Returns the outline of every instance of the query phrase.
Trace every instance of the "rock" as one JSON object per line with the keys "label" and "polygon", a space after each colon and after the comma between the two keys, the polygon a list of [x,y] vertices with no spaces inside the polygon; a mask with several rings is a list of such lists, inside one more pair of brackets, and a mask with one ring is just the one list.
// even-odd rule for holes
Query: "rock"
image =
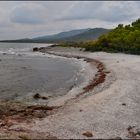
{"label": "rock", "polygon": [[136,126],[128,126],[127,130],[130,131],[131,130]]}
{"label": "rock", "polygon": [[106,74],[109,74],[111,72],[109,71],[105,71]]}
{"label": "rock", "polygon": [[33,47],[33,52],[40,50],[36,47],[34,49]]}
{"label": "rock", "polygon": [[126,103],[122,103],[123,106],[126,106]]}
{"label": "rock", "polygon": [[40,47],[39,50],[44,50],[46,48],[44,47]]}
{"label": "rock", "polygon": [[42,96],[41,99],[46,100],[48,99],[48,97]]}
{"label": "rock", "polygon": [[38,93],[37,93],[32,97],[35,99],[40,99],[47,100],[48,98],[49,97],[42,96]]}
{"label": "rock", "polygon": [[1,120],[0,125],[0,127],[4,126],[3,122]]}
{"label": "rock", "polygon": [[51,47],[56,47],[61,46],[57,44],[53,44],[53,45],[48,46]]}
{"label": "rock", "polygon": [[23,56],[20,54],[18,54],[18,56]]}
{"label": "rock", "polygon": [[83,133],[84,136],[89,137],[93,137],[93,134],[89,131],[87,131]]}
{"label": "rock", "polygon": [[24,135],[20,135],[19,138],[23,140],[31,140],[27,137],[29,136]]}
{"label": "rock", "polygon": [[33,99],[37,99],[41,98],[40,94],[38,93],[37,93],[33,96],[35,98]]}
{"label": "rock", "polygon": [[22,67],[22,69],[27,69],[27,67]]}
{"label": "rock", "polygon": [[128,132],[128,137],[130,138],[134,138],[132,139],[136,138],[137,133],[137,129],[136,131],[135,126],[128,126],[127,130]]}

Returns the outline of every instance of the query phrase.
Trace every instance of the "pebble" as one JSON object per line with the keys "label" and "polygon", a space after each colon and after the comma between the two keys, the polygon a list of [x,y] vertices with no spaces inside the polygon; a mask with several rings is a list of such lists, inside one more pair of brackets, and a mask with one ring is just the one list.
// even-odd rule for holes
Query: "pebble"
{"label": "pebble", "polygon": [[83,133],[84,136],[89,137],[93,137],[93,134],[89,131],[87,131]]}

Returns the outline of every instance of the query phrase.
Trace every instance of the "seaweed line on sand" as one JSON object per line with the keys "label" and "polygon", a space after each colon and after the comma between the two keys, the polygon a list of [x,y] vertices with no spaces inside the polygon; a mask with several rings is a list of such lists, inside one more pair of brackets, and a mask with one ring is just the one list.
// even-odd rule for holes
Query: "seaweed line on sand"
{"label": "seaweed line on sand", "polygon": [[[11,103],[1,103],[0,106],[0,126],[3,127],[10,126],[15,122],[29,121],[33,118],[42,118],[53,114],[62,107],[66,105],[69,101],[69,100],[62,106],[54,106],[40,105],[24,106],[20,104],[15,103],[11,105]],[[103,63],[95,59],[93,59],[81,56],[71,55],[63,54],[59,54],[52,52],[54,53],[45,50],[44,52],[44,49],[40,49],[39,51],[45,53],[43,52],[50,54],[64,57],[69,58],[83,59],[87,62],[95,65],[96,66],[98,71],[97,72],[89,84],[84,87],[83,86],[83,91],[75,96],[76,97],[71,99],[74,100],[72,99],[77,99],[82,95],[83,95],[88,92],[93,90],[96,86],[104,82],[106,77],[105,67],[104,67]]]}
{"label": "seaweed line on sand", "polygon": [[84,87],[83,86],[83,91],[81,93],[77,94],[75,98],[78,98],[82,95],[92,90],[98,85],[104,82],[106,78],[106,73],[111,73],[109,72],[105,72],[105,67],[102,62],[98,61],[98,60],[82,56],[75,55],[61,54],[60,54],[53,52],[48,51],[48,48],[42,47],[37,49],[39,50],[38,51],[43,53],[47,53],[51,55],[53,55],[69,58],[84,59],[84,61],[86,61],[88,63],[94,64],[96,67],[98,71],[97,72],[89,84]]}
{"label": "seaweed line on sand", "polygon": [[[60,106],[56,106],[38,105],[23,105],[19,103],[8,103],[4,102],[3,104],[1,101],[0,106],[0,123],[1,131],[6,130],[5,134],[10,133],[9,135],[12,136],[12,131],[14,134],[14,135],[16,134],[16,130],[9,130],[9,128],[15,124],[24,122],[28,124],[32,121],[33,118],[43,118],[47,116],[55,114],[58,110],[64,107],[67,103],[71,103],[72,100],[77,99],[83,95],[86,95],[87,92],[91,91],[98,85],[102,83],[106,80],[106,74],[111,72],[106,72],[105,67],[102,62],[98,61],[98,60],[82,56],[73,55],[63,54],[59,54],[54,52],[50,52],[46,49],[43,49],[45,48],[37,50],[43,53],[47,53],[53,55],[69,58],[83,59],[86,62],[96,66],[97,70],[97,72],[93,78],[89,83],[89,84],[83,87],[83,91],[79,93],[73,98],[65,102],[64,105]],[[54,136],[49,136],[49,134],[48,133],[46,138],[51,138],[51,137],[56,139],[56,137]],[[25,136],[30,136],[28,129],[25,133]],[[24,134],[24,131],[22,130],[18,130],[18,133],[21,132],[21,134]],[[42,138],[40,134],[36,133],[38,134],[38,138]],[[16,136],[14,136],[15,139]]]}

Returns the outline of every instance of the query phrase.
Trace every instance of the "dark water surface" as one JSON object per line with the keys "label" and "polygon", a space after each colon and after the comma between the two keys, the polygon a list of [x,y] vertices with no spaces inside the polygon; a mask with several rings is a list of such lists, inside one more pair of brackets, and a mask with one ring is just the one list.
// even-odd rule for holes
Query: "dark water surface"
{"label": "dark water surface", "polygon": [[[38,93],[47,96],[57,96],[65,94],[74,86],[76,86],[82,83],[83,82],[83,78],[79,73],[81,67],[77,60],[72,59],[68,59],[60,57],[50,57],[50,56],[46,54],[44,55],[40,53],[33,53],[30,49],[38,45],[39,47],[39,44],[29,44],[29,48],[27,44],[12,43],[10,44],[4,43],[0,43],[0,96],[0,100],[14,100],[26,97],[28,97],[32,98],[35,93]],[[46,45],[48,44],[43,44]]]}

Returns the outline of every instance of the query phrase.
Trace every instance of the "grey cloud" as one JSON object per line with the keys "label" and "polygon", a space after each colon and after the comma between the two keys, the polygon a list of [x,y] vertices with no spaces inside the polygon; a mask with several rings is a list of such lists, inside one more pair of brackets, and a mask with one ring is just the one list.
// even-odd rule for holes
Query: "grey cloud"
{"label": "grey cloud", "polygon": [[44,8],[44,7],[36,5],[21,5],[23,6],[16,7],[11,13],[11,18],[10,18],[12,22],[23,24],[41,24],[46,22],[46,18],[44,18],[45,13],[46,15]]}
{"label": "grey cloud", "polygon": [[98,27],[111,28],[115,27],[120,23],[127,24],[133,21],[139,17],[140,9],[140,2],[132,1],[133,2],[123,1],[118,1],[120,2],[114,1],[31,1],[8,1],[6,2],[0,2],[0,39],[12,39],[30,37],[41,35],[51,34],[56,33],[63,31],[67,31],[72,29],[85,28],[90,28]]}
{"label": "grey cloud", "polygon": [[139,9],[138,6],[140,3],[137,2],[137,5],[134,1],[134,3],[124,2],[105,2],[107,1],[103,2],[97,1],[99,2],[82,2],[76,5],[67,13],[62,17],[58,20],[78,20],[89,19],[106,21],[110,22],[123,21],[130,20],[134,18],[134,16],[138,16],[138,13],[134,12]]}
{"label": "grey cloud", "polygon": [[60,16],[64,13],[66,9],[65,8],[70,6],[72,4],[76,2],[60,2],[52,1],[44,2],[46,1],[38,2],[38,1],[33,3],[29,2],[21,3],[17,3],[17,5],[13,10],[11,13],[11,18],[9,19],[13,22],[23,24],[42,24],[47,22],[48,21],[54,20]]}

